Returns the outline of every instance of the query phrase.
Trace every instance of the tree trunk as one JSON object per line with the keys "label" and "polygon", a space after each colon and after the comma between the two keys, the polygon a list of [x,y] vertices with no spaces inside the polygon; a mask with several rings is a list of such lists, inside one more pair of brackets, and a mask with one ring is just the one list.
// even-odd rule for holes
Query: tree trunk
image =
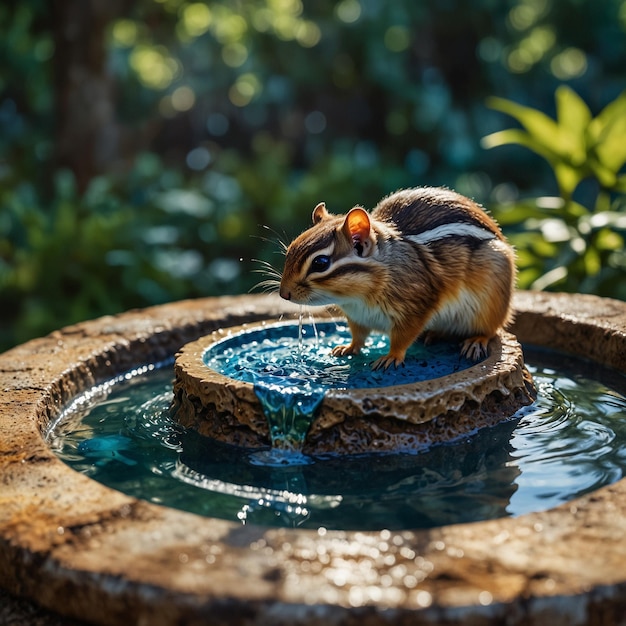
{"label": "tree trunk", "polygon": [[108,163],[115,161],[119,151],[119,130],[115,117],[115,96],[114,83],[107,70],[107,57],[106,40],[108,24],[114,19],[123,15],[129,4],[128,0],[54,0],[51,4],[52,22],[55,44],[54,75],[57,122],[56,165],[69,168],[74,172],[79,191],[84,191],[92,178],[103,171]]}

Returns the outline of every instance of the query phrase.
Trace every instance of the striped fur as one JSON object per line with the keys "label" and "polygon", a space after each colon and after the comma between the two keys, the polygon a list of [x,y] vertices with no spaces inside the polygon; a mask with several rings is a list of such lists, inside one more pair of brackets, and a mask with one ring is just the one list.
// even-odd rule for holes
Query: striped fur
{"label": "striped fur", "polygon": [[492,232],[482,227],[473,224],[457,223],[452,224],[443,224],[432,229],[418,234],[404,237],[414,243],[425,245],[449,237],[467,237],[476,239],[481,241],[495,238],[497,236]]}
{"label": "striped fur", "polygon": [[353,336],[351,345],[337,347],[333,353],[340,355],[358,352],[372,328],[390,334],[390,352],[374,365],[385,367],[402,362],[407,348],[420,334],[441,335],[465,339],[462,352],[475,359],[485,352],[488,340],[510,320],[510,304],[515,275],[514,254],[494,220],[472,201],[450,190],[435,188],[416,188],[397,192],[383,199],[370,214],[357,207],[345,215],[330,215],[321,203],[313,213],[314,226],[295,239],[287,250],[280,290],[281,296],[296,303],[316,305],[337,304],[346,314]]}

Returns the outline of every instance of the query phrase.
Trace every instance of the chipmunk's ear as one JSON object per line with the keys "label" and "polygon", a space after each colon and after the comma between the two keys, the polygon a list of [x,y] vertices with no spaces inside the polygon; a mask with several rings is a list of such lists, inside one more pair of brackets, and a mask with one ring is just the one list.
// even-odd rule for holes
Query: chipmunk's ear
{"label": "chipmunk's ear", "polygon": [[346,216],[342,229],[345,234],[352,240],[355,250],[358,256],[367,256],[372,252],[374,242],[368,213],[362,207],[354,207]]}
{"label": "chipmunk's ear", "polygon": [[317,224],[323,220],[328,218],[330,215],[327,210],[324,202],[320,202],[314,209],[312,214],[312,218],[313,224]]}

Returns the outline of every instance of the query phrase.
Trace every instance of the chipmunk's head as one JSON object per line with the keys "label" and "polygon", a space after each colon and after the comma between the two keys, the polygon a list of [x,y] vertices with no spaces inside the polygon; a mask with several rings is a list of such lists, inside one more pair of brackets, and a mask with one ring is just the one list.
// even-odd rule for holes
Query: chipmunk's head
{"label": "chipmunk's head", "polygon": [[324,203],[319,203],[315,208],[312,215],[313,226],[297,237],[288,247],[280,287],[280,295],[285,299],[300,304],[322,305],[341,302],[342,299],[358,296],[371,278],[373,257],[377,247],[377,236],[368,213],[362,207],[355,207],[345,215],[333,215],[328,212]]}

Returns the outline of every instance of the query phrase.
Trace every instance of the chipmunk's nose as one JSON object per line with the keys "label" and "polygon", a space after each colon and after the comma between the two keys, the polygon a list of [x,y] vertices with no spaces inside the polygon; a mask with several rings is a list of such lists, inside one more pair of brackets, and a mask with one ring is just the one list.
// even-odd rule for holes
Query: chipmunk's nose
{"label": "chipmunk's nose", "polygon": [[281,286],[279,293],[282,298],[286,300],[291,300],[291,292],[287,289]]}

